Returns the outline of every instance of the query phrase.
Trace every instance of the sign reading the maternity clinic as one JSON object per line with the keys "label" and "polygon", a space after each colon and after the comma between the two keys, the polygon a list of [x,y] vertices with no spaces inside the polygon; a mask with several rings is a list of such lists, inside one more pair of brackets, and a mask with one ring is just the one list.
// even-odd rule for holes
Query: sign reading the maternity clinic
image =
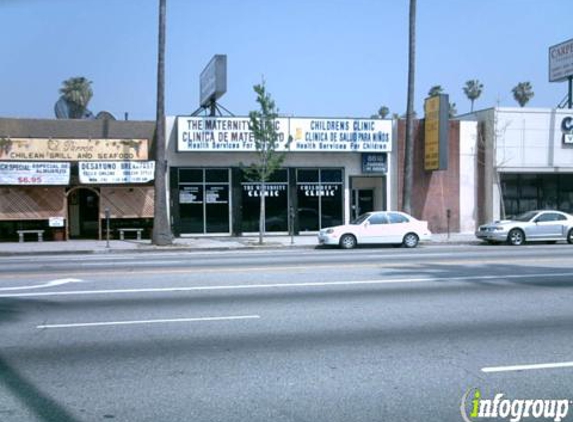
{"label": "sign reading the maternity clinic", "polygon": [[[289,150],[295,152],[387,152],[391,150],[392,120],[368,119],[302,118],[279,118],[274,121],[279,135],[279,146],[276,150],[286,150],[287,139],[292,136],[292,140]],[[177,121],[178,131],[177,152],[252,152],[256,151],[253,135],[249,128],[249,118],[219,117],[179,117]]]}

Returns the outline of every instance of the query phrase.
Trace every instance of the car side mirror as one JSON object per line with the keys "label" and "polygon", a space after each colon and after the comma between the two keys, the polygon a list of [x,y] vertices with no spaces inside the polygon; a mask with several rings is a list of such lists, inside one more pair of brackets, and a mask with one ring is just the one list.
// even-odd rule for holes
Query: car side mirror
{"label": "car side mirror", "polygon": [[370,224],[370,222],[369,221],[365,221],[364,223],[364,227],[368,227]]}

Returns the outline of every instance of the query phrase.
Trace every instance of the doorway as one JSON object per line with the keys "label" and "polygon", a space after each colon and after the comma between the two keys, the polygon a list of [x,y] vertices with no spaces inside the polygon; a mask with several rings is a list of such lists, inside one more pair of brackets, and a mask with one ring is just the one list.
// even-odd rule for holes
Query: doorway
{"label": "doorway", "polygon": [[352,189],[352,218],[355,219],[362,214],[369,212],[374,211],[374,189]]}
{"label": "doorway", "polygon": [[68,192],[68,231],[70,239],[99,239],[99,213],[100,203],[99,192],[90,188],[77,188]]}
{"label": "doorway", "polygon": [[387,192],[385,176],[350,176],[350,183],[349,201],[350,211],[349,215],[352,220],[367,212],[376,211],[381,211],[386,210],[386,198]]}

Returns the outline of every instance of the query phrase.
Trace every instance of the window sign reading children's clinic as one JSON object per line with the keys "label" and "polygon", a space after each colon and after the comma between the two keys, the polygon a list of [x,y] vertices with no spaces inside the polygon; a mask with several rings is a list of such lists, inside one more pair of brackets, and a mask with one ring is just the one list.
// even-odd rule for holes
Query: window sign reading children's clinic
{"label": "window sign reading children's clinic", "polygon": [[[277,118],[275,124],[279,139],[279,146],[276,150],[285,150],[289,136],[293,139],[288,150],[295,152],[387,152],[391,150],[392,121],[388,120],[372,119],[340,119],[318,118]],[[256,150],[253,134],[249,129],[249,118],[179,117],[177,121],[178,129],[177,151],[181,152],[198,151],[245,152],[252,152]]]}

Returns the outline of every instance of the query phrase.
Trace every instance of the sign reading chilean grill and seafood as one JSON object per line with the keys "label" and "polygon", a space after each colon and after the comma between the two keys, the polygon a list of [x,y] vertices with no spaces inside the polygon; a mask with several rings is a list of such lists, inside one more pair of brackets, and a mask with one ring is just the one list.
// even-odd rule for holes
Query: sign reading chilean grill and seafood
{"label": "sign reading chilean grill and seafood", "polygon": [[54,138],[49,139],[41,138],[4,138],[0,139],[0,160],[50,161],[92,161],[109,160],[136,161],[148,159],[148,139],[76,139]]}
{"label": "sign reading chilean grill and seafood", "polygon": [[46,162],[0,162],[0,185],[65,185],[69,184],[70,176],[70,163]]}
{"label": "sign reading chilean grill and seafood", "polygon": [[[292,139],[288,150],[294,152],[387,152],[391,150],[392,121],[377,119],[298,118],[277,118],[274,122],[276,131],[278,135],[278,151],[286,151],[288,138]],[[179,117],[177,121],[178,132],[177,147],[177,152],[252,152],[256,151],[254,136],[249,127],[250,118],[218,117]]]}

